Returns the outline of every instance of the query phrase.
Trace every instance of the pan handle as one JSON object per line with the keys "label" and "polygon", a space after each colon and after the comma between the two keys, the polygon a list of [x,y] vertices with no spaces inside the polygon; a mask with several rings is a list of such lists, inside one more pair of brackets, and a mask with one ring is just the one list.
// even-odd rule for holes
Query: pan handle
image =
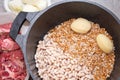
{"label": "pan handle", "polygon": [[25,12],[20,12],[16,18],[15,19],[12,25],[10,32],[10,36],[15,40],[23,24],[26,20],[30,23],[31,21],[35,16],[38,12],[29,12],[31,13]]}
{"label": "pan handle", "polygon": [[26,19],[27,12],[22,12],[20,13],[19,13],[17,17],[15,19],[10,30],[10,36],[13,37],[11,38],[15,40],[17,36],[19,31],[21,30],[19,29],[23,26],[22,25]]}
{"label": "pan handle", "polygon": [[25,12],[20,12],[13,22],[12,26],[10,30],[10,34],[11,38],[17,42],[20,46],[22,49],[22,44],[23,46],[22,42],[24,38],[24,36],[19,34],[19,32],[22,26],[26,20],[27,20],[30,24],[32,20],[38,12],[29,12],[31,13]]}

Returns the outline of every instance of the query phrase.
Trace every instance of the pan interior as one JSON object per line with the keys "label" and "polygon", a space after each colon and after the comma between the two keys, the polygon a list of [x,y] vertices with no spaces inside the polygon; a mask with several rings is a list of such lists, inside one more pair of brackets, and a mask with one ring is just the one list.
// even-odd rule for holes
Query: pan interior
{"label": "pan interior", "polygon": [[111,75],[111,77],[107,80],[118,80],[118,79],[120,76],[120,58],[120,30],[120,26],[117,22],[113,17],[112,15],[111,15],[103,9],[95,5],[84,2],[68,2],[66,3],[60,4],[49,9],[44,13],[42,15],[40,14],[38,18],[34,24],[33,25],[30,31],[27,39],[26,48],[26,54],[27,62],[28,66],[30,66],[29,70],[31,75],[34,80],[40,80],[40,78],[37,73],[37,68],[35,67],[35,63],[34,56],[36,51],[37,45],[39,40],[42,40],[45,34],[51,29],[55,26],[69,19],[74,18],[82,17],[94,22],[96,22],[100,24],[100,26],[104,27],[113,38],[114,43],[115,47],[115,57],[116,55],[114,68]]}

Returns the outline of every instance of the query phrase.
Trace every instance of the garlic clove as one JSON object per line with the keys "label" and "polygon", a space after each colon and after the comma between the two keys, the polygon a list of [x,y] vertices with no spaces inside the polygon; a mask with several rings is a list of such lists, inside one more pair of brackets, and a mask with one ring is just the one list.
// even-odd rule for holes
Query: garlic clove
{"label": "garlic clove", "polygon": [[96,38],[97,43],[101,50],[102,50],[106,53],[110,53],[113,49],[114,45],[113,47],[113,41],[109,39],[106,35],[102,34],[99,34]]}
{"label": "garlic clove", "polygon": [[87,19],[81,18],[79,18],[74,21],[73,22],[71,25],[71,29],[76,32],[79,33],[87,33],[91,28],[91,24]]}

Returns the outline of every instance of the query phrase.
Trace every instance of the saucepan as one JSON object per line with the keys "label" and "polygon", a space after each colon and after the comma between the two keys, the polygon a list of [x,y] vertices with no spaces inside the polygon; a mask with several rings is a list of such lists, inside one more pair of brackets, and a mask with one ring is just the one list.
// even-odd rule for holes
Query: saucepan
{"label": "saucepan", "polygon": [[[107,9],[103,6],[97,3],[91,1],[83,0],[65,0],[67,1],[62,1],[54,4],[50,6],[44,10],[40,12],[31,13],[23,12],[19,13],[14,22],[11,29],[10,35],[21,47],[24,54],[25,60],[26,65],[29,72],[33,80],[38,80],[42,79],[38,76],[37,69],[35,65],[35,61],[34,56],[36,51],[37,45],[39,40],[42,40],[45,34],[51,29],[55,26],[69,19],[74,18],[83,17],[91,21],[98,23],[105,28],[108,32],[113,38],[114,43],[115,47],[115,61],[114,68],[108,80],[120,80],[120,42],[120,19],[117,18],[111,11]],[[28,21],[30,23],[29,28],[26,34],[24,35],[22,35],[18,34],[21,27],[25,21]]]}

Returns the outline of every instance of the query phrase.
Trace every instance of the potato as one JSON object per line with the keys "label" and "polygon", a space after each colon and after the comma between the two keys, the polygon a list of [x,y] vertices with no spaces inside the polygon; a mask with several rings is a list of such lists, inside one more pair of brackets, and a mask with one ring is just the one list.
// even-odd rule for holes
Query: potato
{"label": "potato", "polygon": [[106,53],[110,53],[113,49],[114,48],[113,43],[113,41],[109,39],[106,35],[102,34],[99,34],[96,38],[97,43],[101,50],[102,50]]}
{"label": "potato", "polygon": [[71,25],[71,29],[76,32],[79,33],[87,33],[91,28],[91,24],[87,19],[81,18],[79,18],[74,21],[73,22]]}

